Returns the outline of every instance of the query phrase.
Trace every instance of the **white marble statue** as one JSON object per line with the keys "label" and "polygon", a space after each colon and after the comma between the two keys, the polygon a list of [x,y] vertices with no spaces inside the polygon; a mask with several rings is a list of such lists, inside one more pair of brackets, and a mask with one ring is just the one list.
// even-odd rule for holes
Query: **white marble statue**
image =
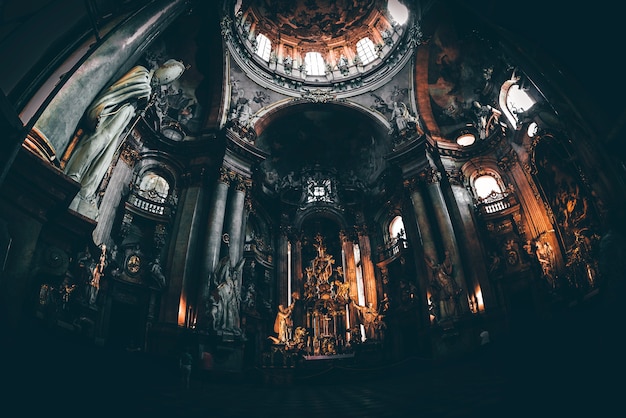
{"label": "white marble statue", "polygon": [[169,60],[160,67],[153,71],[139,65],[134,67],[119,80],[113,84],[97,97],[87,110],[85,117],[87,122],[86,133],[82,136],[64,168],[66,174],[81,184],[81,188],[77,196],[71,204],[70,208],[92,219],[96,219],[98,214],[97,203],[97,194],[99,186],[110,165],[112,159],[121,142],[123,133],[135,116],[142,99],[149,100],[152,94],[152,86],[171,83],[180,76],[185,69],[184,65],[178,61]]}
{"label": "white marble statue", "polygon": [[241,276],[243,265],[245,260],[241,259],[235,266],[231,265],[229,256],[225,256],[220,262],[216,270],[214,277],[216,294],[213,298],[213,326],[216,331],[226,331],[237,335],[241,335],[241,323],[240,318],[242,277]]}

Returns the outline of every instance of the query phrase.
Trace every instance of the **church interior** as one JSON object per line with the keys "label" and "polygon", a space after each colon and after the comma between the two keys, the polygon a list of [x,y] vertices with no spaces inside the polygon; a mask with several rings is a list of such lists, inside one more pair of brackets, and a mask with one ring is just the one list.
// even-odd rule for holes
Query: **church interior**
{"label": "church interior", "polygon": [[[609,61],[619,47],[613,37],[620,20],[598,4],[566,10],[529,0],[507,6],[495,1],[451,0],[50,0],[8,1],[0,3],[0,133],[0,319],[8,395],[28,393],[42,411],[111,411],[179,415],[248,416],[252,413],[349,416],[475,416],[491,413],[600,411],[619,397],[606,382],[620,376],[624,311],[620,306],[626,268],[624,108],[620,66]],[[179,357],[186,349],[193,358],[190,387],[179,387]]]}

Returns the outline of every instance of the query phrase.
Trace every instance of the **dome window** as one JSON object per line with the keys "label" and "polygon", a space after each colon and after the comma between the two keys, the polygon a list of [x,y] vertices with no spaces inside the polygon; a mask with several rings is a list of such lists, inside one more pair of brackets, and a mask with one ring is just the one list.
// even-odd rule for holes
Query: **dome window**
{"label": "dome window", "polygon": [[256,54],[262,59],[267,62],[269,62],[271,50],[271,42],[266,36],[262,34],[258,34],[256,38]]}
{"label": "dome window", "polygon": [[402,4],[399,0],[388,0],[388,11],[392,18],[397,24],[401,25],[405,24],[408,19],[408,11],[407,7]]}
{"label": "dome window", "polygon": [[325,69],[326,71],[324,60],[322,56],[319,52],[308,52],[305,56],[304,62],[306,71],[308,75],[315,76],[320,76],[325,75]]}
{"label": "dome window", "polygon": [[505,91],[505,95],[500,97],[505,97],[504,103],[503,107],[505,115],[513,127],[517,129],[519,120],[518,115],[527,111],[536,103],[526,90],[521,88],[515,81],[507,81],[503,86],[503,90]]}
{"label": "dome window", "polygon": [[458,145],[465,147],[473,145],[475,142],[476,138],[474,134],[469,132],[465,132],[463,133],[457,137],[456,141]]}
{"label": "dome window", "polygon": [[377,58],[375,47],[373,43],[370,38],[366,37],[358,41],[356,46],[357,54],[360,59],[362,64],[365,65],[373,61]]}
{"label": "dome window", "polygon": [[389,235],[392,240],[401,239],[406,239],[404,225],[402,217],[398,215],[391,222],[389,226]]}

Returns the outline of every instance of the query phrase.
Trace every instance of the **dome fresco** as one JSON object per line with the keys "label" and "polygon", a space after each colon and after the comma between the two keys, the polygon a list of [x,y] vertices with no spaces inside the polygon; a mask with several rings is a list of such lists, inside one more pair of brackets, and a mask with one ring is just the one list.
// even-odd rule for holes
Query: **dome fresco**
{"label": "dome fresco", "polygon": [[344,37],[351,37],[352,32],[361,32],[367,25],[372,11],[383,7],[386,2],[378,0],[357,1],[343,0],[334,1],[326,0],[291,1],[286,0],[254,0],[246,3],[263,19],[258,23],[258,30],[268,33],[279,33],[284,36],[295,38],[300,42],[307,44],[314,44],[322,42],[336,42]]}

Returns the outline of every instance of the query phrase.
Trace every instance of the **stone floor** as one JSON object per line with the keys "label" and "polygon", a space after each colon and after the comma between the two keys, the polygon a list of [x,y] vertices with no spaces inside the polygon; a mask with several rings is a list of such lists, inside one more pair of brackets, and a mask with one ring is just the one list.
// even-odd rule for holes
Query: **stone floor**
{"label": "stone floor", "polygon": [[[437,362],[431,359],[411,358],[377,367],[338,364],[307,374],[295,375],[289,384],[266,384],[262,369],[250,373],[247,380],[235,375],[203,375],[195,370],[189,389],[181,388],[175,364],[166,364],[142,352],[117,352],[42,335],[4,343],[14,348],[3,355],[2,379],[5,383],[0,404],[6,411],[20,411],[20,416],[59,416],[208,417],[259,417],[282,416],[313,417],[445,417],[581,415],[587,413],[602,417],[621,401],[622,362],[612,357],[622,347],[608,347],[598,328],[586,323],[555,323],[494,341],[488,352],[477,351],[459,359]],[[2,416],[18,416],[14,412]]]}

